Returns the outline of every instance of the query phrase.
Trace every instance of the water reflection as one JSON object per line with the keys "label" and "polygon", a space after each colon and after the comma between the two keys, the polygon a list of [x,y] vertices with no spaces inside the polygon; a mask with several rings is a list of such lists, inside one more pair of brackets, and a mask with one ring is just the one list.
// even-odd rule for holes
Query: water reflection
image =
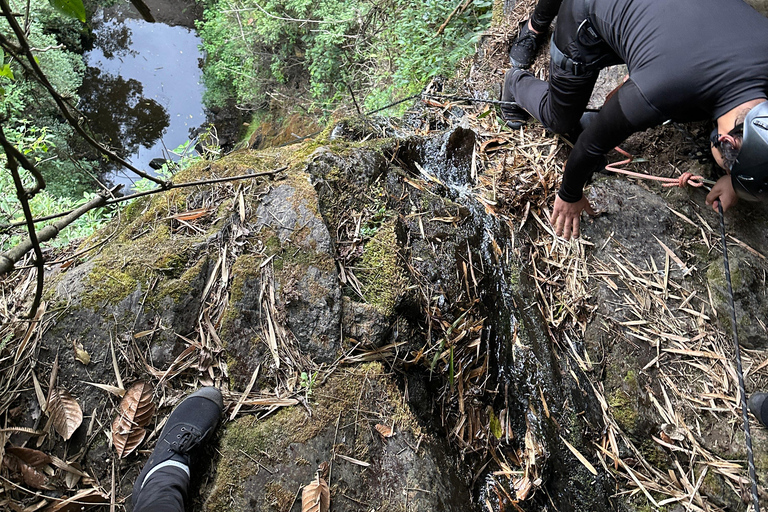
{"label": "water reflection", "polygon": [[100,26],[99,29],[94,31],[94,39],[93,46],[101,51],[105,59],[123,58],[137,55],[136,51],[132,49],[132,32],[127,25],[122,25],[107,23]]}
{"label": "water reflection", "polygon": [[134,79],[127,79],[90,67],[86,71],[81,94],[83,98],[87,98],[81,109],[93,126],[98,126],[102,142],[108,145],[119,154],[124,156],[136,153],[141,145],[148,149],[152,147],[170,124],[170,116],[164,107],[155,100],[144,97],[142,84]]}
{"label": "water reflection", "polygon": [[[199,64],[202,57],[199,47],[201,41],[193,30],[179,25],[173,26],[136,19],[141,16],[128,2],[122,2],[96,16],[93,21],[94,48],[85,55],[87,71],[80,93],[81,99],[80,107],[85,113],[93,132],[136,167],[151,173],[149,162],[155,158],[168,156],[168,150],[172,150],[188,140],[191,131],[206,122],[202,101],[203,89]],[[129,185],[136,180],[135,176],[113,168],[115,172],[106,176],[109,181]]]}

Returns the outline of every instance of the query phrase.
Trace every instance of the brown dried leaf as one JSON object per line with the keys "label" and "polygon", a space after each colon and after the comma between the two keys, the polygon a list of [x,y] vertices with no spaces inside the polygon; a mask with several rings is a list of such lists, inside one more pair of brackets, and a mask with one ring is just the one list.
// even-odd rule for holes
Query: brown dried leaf
{"label": "brown dried leaf", "polygon": [[142,427],[149,423],[155,411],[155,406],[152,400],[153,389],[150,385],[142,381],[137,381],[126,391],[120,404],[118,413],[112,424],[112,442],[118,453],[119,458],[123,458],[135,450],[144,438],[146,432]]}
{"label": "brown dried leaf", "polygon": [[43,473],[27,463],[15,455],[7,451],[2,462],[11,472],[20,475],[23,483],[29,487],[40,489],[48,489],[48,477]]}
{"label": "brown dried leaf", "polygon": [[6,453],[13,455],[23,462],[33,467],[37,468],[44,465],[50,464],[52,461],[50,456],[41,451],[33,449],[13,446],[6,447]]}
{"label": "brown dried leaf", "polygon": [[64,440],[68,440],[82,423],[83,417],[82,411],[78,403],[69,393],[66,389],[52,389],[48,403],[47,410],[55,429],[61,436]]}
{"label": "brown dried leaf", "polygon": [[140,427],[125,433],[118,433],[113,431],[112,441],[118,455],[118,458],[123,458],[131,454],[141,443],[146,435],[146,430]]}
{"label": "brown dried leaf", "polygon": [[330,505],[330,494],[328,486],[325,480],[318,476],[311,483],[305,486],[302,492],[302,512],[328,512]]}
{"label": "brown dried leaf", "polygon": [[390,427],[385,425],[379,424],[375,424],[375,428],[383,438],[388,438],[393,436],[394,434],[394,430]]}

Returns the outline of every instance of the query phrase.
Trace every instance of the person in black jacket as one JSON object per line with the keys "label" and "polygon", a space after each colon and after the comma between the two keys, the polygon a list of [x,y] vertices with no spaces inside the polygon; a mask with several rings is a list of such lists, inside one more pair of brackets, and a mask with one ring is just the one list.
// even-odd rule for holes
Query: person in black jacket
{"label": "person in black jacket", "polygon": [[[502,106],[502,115],[510,126],[519,127],[531,114],[549,130],[563,134],[578,134],[574,148],[565,167],[562,185],[556,197],[552,218],[556,233],[565,237],[578,236],[580,212],[594,213],[582,190],[593,171],[605,166],[605,154],[633,133],[659,124],[669,119],[681,122],[708,119],[716,119],[717,127],[712,138],[712,152],[719,164],[732,173],[718,181],[707,197],[707,203],[727,210],[741,197],[753,200],[765,200],[768,187],[768,20],[741,0],[562,0],[550,47],[551,58],[548,82],[539,80],[519,66],[513,67],[505,76],[502,99],[515,104]],[[580,121],[601,68],[622,62],[628,65],[629,77],[589,124],[582,128]],[[510,52],[510,59],[524,65],[513,50],[523,47],[523,32]],[[522,31],[543,28],[542,23],[533,25],[537,11]],[[557,2],[542,0],[548,13]]]}

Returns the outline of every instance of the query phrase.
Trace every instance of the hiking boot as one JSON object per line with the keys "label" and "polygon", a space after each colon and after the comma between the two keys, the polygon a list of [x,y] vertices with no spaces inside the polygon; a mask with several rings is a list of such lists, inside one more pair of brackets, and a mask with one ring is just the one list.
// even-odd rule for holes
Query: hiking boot
{"label": "hiking boot", "polygon": [[502,117],[508,127],[512,129],[518,129],[526,123],[531,117],[527,111],[513,101],[515,101],[509,85],[514,79],[515,74],[524,72],[519,68],[512,68],[506,73],[504,83],[502,89],[502,100],[506,103],[501,105],[501,109]]}
{"label": "hiking boot", "polygon": [[535,33],[529,27],[528,20],[522,23],[518,36],[513,43],[509,51],[509,56],[511,64],[516,67],[523,68],[527,68],[531,66],[540,48],[546,41],[546,33]]}
{"label": "hiking boot", "polygon": [[754,393],[750,395],[747,404],[749,410],[759,421],[764,426],[768,426],[768,399],[768,393],[762,392],[758,393]]}
{"label": "hiking boot", "polygon": [[190,452],[210,437],[216,428],[223,410],[223,399],[220,391],[214,387],[203,387],[188,396],[173,410],[166,423],[151,455],[135,482],[134,486],[133,499],[135,504],[146,480],[160,467],[175,466],[183,469],[189,474]]}

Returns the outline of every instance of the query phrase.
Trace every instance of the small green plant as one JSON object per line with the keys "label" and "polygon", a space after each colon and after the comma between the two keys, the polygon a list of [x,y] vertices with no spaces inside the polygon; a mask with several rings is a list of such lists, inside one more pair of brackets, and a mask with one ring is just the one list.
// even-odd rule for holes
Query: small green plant
{"label": "small green plant", "polygon": [[317,381],[318,372],[316,371],[311,373],[305,372],[301,372],[299,384],[300,388],[304,390],[306,399],[310,399]]}

